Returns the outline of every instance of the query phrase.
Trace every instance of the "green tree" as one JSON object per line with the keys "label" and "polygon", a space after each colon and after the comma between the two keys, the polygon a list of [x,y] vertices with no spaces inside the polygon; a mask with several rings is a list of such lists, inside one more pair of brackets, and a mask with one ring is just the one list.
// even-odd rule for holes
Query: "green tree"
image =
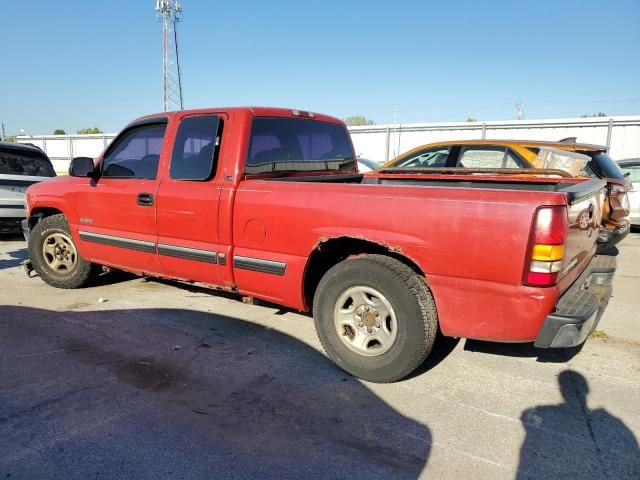
{"label": "green tree", "polygon": [[468,117],[466,121],[467,122],[477,122],[477,119],[473,117]]}
{"label": "green tree", "polygon": [[98,134],[103,133],[99,128],[95,127],[91,128],[84,128],[77,131],[78,134]]}
{"label": "green tree", "polygon": [[362,115],[354,115],[348,117],[344,119],[344,122],[349,126],[359,126],[374,125],[375,123],[373,120],[369,119]]}
{"label": "green tree", "polygon": [[581,118],[600,117],[606,117],[607,115],[607,114],[602,112],[598,112],[598,113],[591,114],[587,114],[581,115]]}
{"label": "green tree", "polygon": [[63,129],[55,129],[53,133],[53,135],[66,135],[66,131]]}

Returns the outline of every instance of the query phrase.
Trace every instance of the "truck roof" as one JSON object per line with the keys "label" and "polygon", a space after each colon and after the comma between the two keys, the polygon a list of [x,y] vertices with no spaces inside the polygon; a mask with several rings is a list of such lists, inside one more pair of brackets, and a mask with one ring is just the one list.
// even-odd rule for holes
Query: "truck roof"
{"label": "truck roof", "polygon": [[245,106],[238,106],[234,107],[210,107],[206,108],[161,112],[145,115],[134,120],[129,124],[133,124],[153,118],[165,118],[170,119],[177,115],[211,114],[223,112],[231,114],[235,112],[247,112],[256,117],[279,117],[302,118],[311,118],[321,121],[343,124],[343,121],[335,117],[299,109],[271,107]]}
{"label": "truck roof", "polygon": [[36,146],[31,144],[27,144],[19,143],[12,142],[0,141],[0,148],[5,149],[10,149],[38,153],[44,155],[43,150]]}
{"label": "truck roof", "polygon": [[587,151],[602,151],[607,150],[605,146],[569,141],[524,140],[503,139],[471,139],[467,140],[457,140],[437,142],[426,144],[419,147],[413,150],[418,150],[428,146],[451,145],[490,145],[513,146],[538,147],[551,147],[565,150],[569,149]]}

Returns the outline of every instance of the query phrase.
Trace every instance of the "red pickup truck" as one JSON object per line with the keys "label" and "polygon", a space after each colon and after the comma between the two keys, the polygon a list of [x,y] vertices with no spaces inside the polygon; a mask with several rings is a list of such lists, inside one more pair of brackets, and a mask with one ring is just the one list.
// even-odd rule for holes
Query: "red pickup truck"
{"label": "red pickup truck", "polygon": [[595,257],[605,181],[513,175],[358,173],[352,144],[345,126],[339,119],[309,112],[271,108],[219,108],[155,114],[131,122],[96,161],[81,156],[72,161],[69,175],[29,187],[27,194],[28,219],[24,223],[32,266],[46,283],[61,288],[85,287],[104,265],[140,274],[195,282],[280,304],[302,311],[313,311],[317,333],[329,357],[351,374],[370,381],[389,382],[403,378],[421,364],[431,350],[437,334],[505,342],[534,342],[541,347],[566,347],[582,343],[595,326],[608,298],[614,265],[608,257]]}

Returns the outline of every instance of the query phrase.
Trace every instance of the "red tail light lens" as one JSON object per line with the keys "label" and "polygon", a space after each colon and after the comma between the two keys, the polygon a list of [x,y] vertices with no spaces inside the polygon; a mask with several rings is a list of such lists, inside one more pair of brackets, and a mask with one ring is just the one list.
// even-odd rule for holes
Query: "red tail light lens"
{"label": "red tail light lens", "polygon": [[539,208],[536,212],[532,227],[529,245],[529,250],[525,265],[525,269],[523,281],[525,285],[546,287],[555,285],[559,278],[563,260],[568,229],[567,209],[563,206]]}
{"label": "red tail light lens", "polygon": [[568,227],[568,221],[566,207],[563,206],[559,207],[545,207],[538,209],[533,226],[533,244],[556,245],[561,245],[565,244]]}

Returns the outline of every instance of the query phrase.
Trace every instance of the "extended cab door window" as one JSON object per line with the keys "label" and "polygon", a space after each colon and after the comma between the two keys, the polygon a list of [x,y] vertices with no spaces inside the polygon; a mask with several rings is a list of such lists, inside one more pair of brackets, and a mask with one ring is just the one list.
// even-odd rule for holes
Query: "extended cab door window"
{"label": "extended cab door window", "polygon": [[170,171],[170,178],[177,180],[185,180],[202,181],[207,180],[215,175],[217,164],[216,148],[219,142],[218,134],[220,123],[219,117],[214,115],[205,115],[184,118],[180,123],[172,152]]}
{"label": "extended cab door window", "polygon": [[102,161],[102,177],[120,178],[156,179],[161,149],[167,124],[154,124],[135,127],[124,133],[107,152]]}

